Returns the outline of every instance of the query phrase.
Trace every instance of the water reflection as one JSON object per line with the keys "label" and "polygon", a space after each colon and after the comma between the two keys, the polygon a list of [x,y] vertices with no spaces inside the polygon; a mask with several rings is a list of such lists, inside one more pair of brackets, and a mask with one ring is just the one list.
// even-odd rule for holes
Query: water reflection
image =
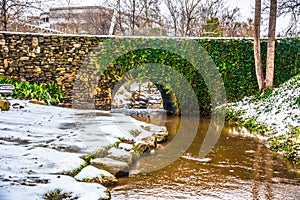
{"label": "water reflection", "polygon": [[[192,144],[184,153],[184,157],[180,157],[173,163],[160,170],[145,174],[137,173],[132,173],[129,178],[121,178],[117,187],[112,188],[112,199],[217,199],[268,199],[300,199],[300,179],[299,174],[289,170],[286,162],[278,157],[255,138],[247,137],[242,137],[232,133],[232,127],[226,126],[223,130],[222,134],[215,146],[205,158],[209,158],[206,163],[192,158],[197,158],[202,142],[209,124],[209,120],[204,119],[200,121],[198,132]],[[178,127],[181,118],[168,117],[166,121],[166,125],[171,134],[170,140],[174,139],[176,131],[181,127]],[[140,170],[146,165],[156,165],[159,160],[153,159],[150,154],[137,162],[136,166],[133,167],[133,172]]]}
{"label": "water reflection", "polygon": [[[273,170],[273,162],[272,158],[269,153],[264,152],[265,148],[263,148],[262,144],[258,144],[255,154],[255,161],[257,162],[253,162],[253,184],[252,188],[253,200],[261,199],[264,197],[259,195],[261,194],[259,193],[263,193],[265,197],[265,199],[270,200],[274,199],[272,184]],[[265,175],[266,179],[264,182],[265,189],[262,188],[262,191],[260,192],[261,188],[260,186],[261,180],[260,182],[260,177],[264,177]],[[260,165],[264,163],[264,166]]]}

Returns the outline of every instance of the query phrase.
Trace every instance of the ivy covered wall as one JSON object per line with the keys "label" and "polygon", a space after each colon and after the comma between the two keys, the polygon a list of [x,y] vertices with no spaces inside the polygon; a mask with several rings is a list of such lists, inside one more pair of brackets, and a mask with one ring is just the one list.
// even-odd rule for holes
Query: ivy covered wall
{"label": "ivy covered wall", "polygon": [[[54,81],[62,86],[62,90],[66,93],[66,97],[65,102],[70,106],[73,99],[73,88],[75,79],[79,69],[84,65],[97,66],[97,61],[99,56],[107,56],[98,52],[96,47],[104,44],[106,40],[118,40],[123,38],[115,37],[98,37],[66,35],[52,35],[32,34],[10,33],[0,32],[0,76],[10,77],[21,81],[38,82],[50,82]],[[253,51],[253,39],[229,39],[199,38],[194,40],[206,50],[213,60],[223,80],[228,101],[236,101],[246,96],[252,95],[258,92],[258,87],[256,82]],[[191,65],[191,64],[178,55],[164,50],[154,49],[140,49],[127,53],[113,61],[107,68],[98,86],[95,96],[96,109],[110,109],[113,88],[123,74],[139,65],[147,63],[162,63],[170,66],[184,75],[188,80],[197,94],[201,111],[205,114],[209,113],[210,105],[210,100],[207,87],[201,76]],[[275,85],[279,85],[300,72],[300,38],[285,38],[276,40],[275,73]],[[266,47],[267,43],[264,39],[262,42],[262,55],[264,66],[266,59]],[[162,42],[167,39],[162,38],[152,39],[158,42]],[[82,91],[86,92],[90,88],[86,88]],[[128,48],[125,46],[119,49]],[[113,52],[114,48],[109,50]],[[80,96],[85,94],[76,94]]]}

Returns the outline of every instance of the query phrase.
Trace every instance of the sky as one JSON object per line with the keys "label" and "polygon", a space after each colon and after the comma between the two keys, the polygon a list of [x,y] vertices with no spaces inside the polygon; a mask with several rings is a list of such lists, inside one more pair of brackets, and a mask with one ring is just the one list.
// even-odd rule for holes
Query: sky
{"label": "sky", "polygon": [[[227,0],[227,5],[233,8],[237,7],[240,8],[240,14],[241,12],[240,18],[241,16],[242,21],[246,21],[248,17],[249,18],[254,18],[254,12],[255,0]],[[71,0],[74,4],[75,5],[99,5],[105,0],[86,0],[82,1],[76,0]],[[277,32],[281,32],[285,29],[287,24],[288,24],[288,20],[289,19],[280,17],[280,18],[277,19],[277,26],[276,28]],[[59,0],[57,1],[53,1],[51,2],[51,6],[55,5],[60,6],[64,3],[65,3],[69,0]],[[267,27],[261,29],[266,35]]]}

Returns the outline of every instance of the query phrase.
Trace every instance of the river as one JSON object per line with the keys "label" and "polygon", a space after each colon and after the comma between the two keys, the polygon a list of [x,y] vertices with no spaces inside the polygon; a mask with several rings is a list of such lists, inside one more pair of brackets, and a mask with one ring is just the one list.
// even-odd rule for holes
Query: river
{"label": "river", "polygon": [[[147,173],[138,173],[147,165],[155,165],[159,160],[151,155],[147,155],[139,159],[132,168],[129,177],[120,178],[117,186],[111,188],[112,200],[131,199],[141,199],[145,200],[162,199],[227,199],[231,200],[242,199],[265,199],[269,200],[278,199],[300,199],[300,175],[294,171],[290,164],[270,150],[260,141],[250,136],[238,134],[244,132],[242,128],[225,125],[219,138],[216,144],[206,157],[208,162],[202,162],[196,159],[204,137],[209,124],[209,119],[200,119],[199,128],[194,141],[181,157],[169,165],[159,170]],[[180,117],[167,117],[164,122],[170,134],[169,144],[175,136],[181,122]],[[194,121],[189,120],[191,124]]]}

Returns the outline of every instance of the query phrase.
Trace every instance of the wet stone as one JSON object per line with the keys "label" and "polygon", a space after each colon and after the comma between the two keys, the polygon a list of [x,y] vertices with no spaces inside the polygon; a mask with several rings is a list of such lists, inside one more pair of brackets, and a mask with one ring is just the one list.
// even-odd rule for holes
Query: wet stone
{"label": "wet stone", "polygon": [[129,166],[132,162],[133,158],[132,154],[125,150],[116,148],[114,147],[112,147],[112,148],[108,150],[107,155],[108,158],[110,158],[121,161],[128,163]]}
{"label": "wet stone", "polygon": [[162,131],[158,133],[155,133],[154,135],[156,138],[157,143],[162,143],[167,141],[168,137],[168,132],[166,131]]}
{"label": "wet stone", "polygon": [[145,153],[149,153],[149,152],[157,147],[157,143],[156,138],[157,137],[153,136],[149,138],[144,138],[136,143],[134,149],[141,154]]}
{"label": "wet stone", "polygon": [[91,165],[95,166],[96,168],[105,170],[116,176],[117,178],[120,177],[128,176],[129,174],[129,165],[125,162],[120,161],[109,158],[97,158],[92,160],[91,161]]}

